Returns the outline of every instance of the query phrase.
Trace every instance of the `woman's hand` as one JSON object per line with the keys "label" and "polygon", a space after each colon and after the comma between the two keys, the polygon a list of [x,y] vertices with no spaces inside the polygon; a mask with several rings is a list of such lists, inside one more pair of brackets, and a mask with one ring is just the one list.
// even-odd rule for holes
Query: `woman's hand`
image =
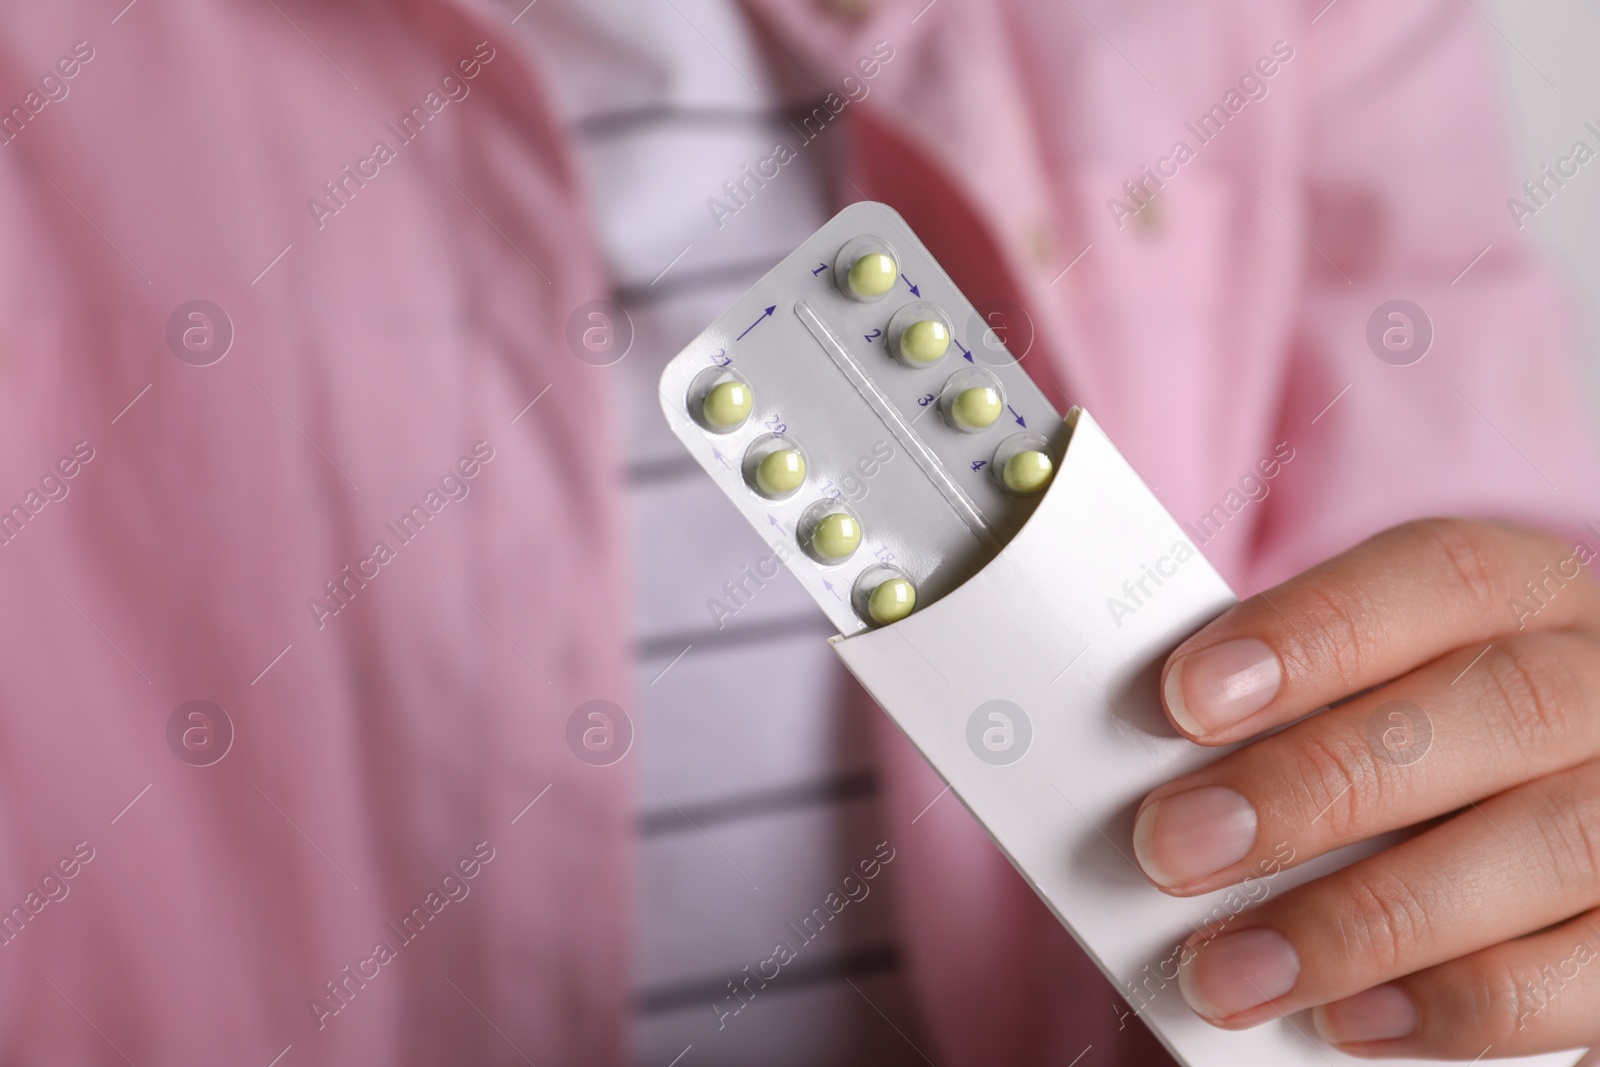
{"label": "woman's hand", "polygon": [[1594,549],[1512,526],[1433,519],[1399,527],[1230,610],[1176,649],[1166,665],[1162,687],[1169,717],[1182,733],[1207,746],[1242,741],[1343,701],[1151,793],[1137,815],[1134,848],[1147,875],[1169,894],[1192,895],[1225,888],[1291,854],[1294,864],[1384,832],[1425,824],[1422,832],[1353,865],[1289,891],[1275,892],[1210,939],[1197,932],[1179,981],[1190,1006],[1217,1026],[1242,1029],[1311,1006],[1320,1034],[1352,1055],[1493,1058],[1600,1044],[1600,587],[1593,574]]}

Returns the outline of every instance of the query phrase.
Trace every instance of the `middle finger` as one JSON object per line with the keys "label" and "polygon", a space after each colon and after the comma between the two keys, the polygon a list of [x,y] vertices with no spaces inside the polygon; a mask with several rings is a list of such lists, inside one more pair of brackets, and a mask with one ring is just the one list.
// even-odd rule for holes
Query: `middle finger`
{"label": "middle finger", "polygon": [[1577,765],[1600,754],[1600,717],[1580,713],[1600,690],[1600,677],[1577,645],[1582,639],[1564,632],[1517,635],[1479,653],[1470,649],[1445,656],[1362,698],[1323,713],[1237,751],[1200,770],[1162,786],[1143,803],[1135,823],[1134,844],[1139,863],[1155,884],[1177,895],[1199,894],[1238,882],[1290,847],[1296,864],[1348,844],[1436,817],[1535,777]]}

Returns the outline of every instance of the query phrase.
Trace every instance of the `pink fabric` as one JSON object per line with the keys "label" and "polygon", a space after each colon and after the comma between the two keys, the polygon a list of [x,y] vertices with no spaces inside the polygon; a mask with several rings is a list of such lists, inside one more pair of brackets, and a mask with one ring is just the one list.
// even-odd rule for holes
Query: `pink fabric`
{"label": "pink fabric", "polygon": [[[184,1065],[267,1062],[293,1044],[283,1064],[506,1064],[541,1063],[617,1063],[624,1057],[632,826],[628,763],[598,770],[573,758],[564,739],[568,713],[590,697],[628,702],[625,553],[616,494],[619,460],[606,373],[567,357],[561,337],[570,308],[604,291],[555,126],[496,18],[444,6],[142,0],[111,25],[120,4],[72,2],[15,12],[3,37],[3,101],[15,101],[79,39],[96,55],[0,154],[0,497],[8,508],[80,439],[95,457],[0,553],[0,595],[9,606],[0,653],[1,908],[10,909],[75,842],[88,840],[96,856],[0,953],[0,1061],[24,1063],[122,1063]],[[319,228],[307,203],[379,139],[485,39],[496,52],[474,80]],[[188,767],[167,750],[166,721],[176,705],[198,697],[223,705],[238,731],[231,753],[213,767]],[[221,304],[238,333],[226,358],[203,369],[174,359],[165,338],[169,313],[193,297]],[[386,530],[482,440],[494,455],[408,546]],[[495,856],[409,945],[389,931],[483,840]],[[398,553],[322,628],[306,605],[382,539]],[[320,1025],[309,1003],[332,981],[349,982],[349,1005]],[[399,954],[362,987],[346,976],[385,938]]]}
{"label": "pink fabric", "polygon": [[[384,4],[225,0],[71,1],[16,10],[0,38],[0,105],[8,109],[81,40],[95,53],[0,155],[0,506],[18,502],[80,440],[94,453],[0,552],[0,592],[8,606],[0,650],[0,908],[12,908],[81,840],[94,855],[0,950],[0,1060],[153,1063],[266,1062],[293,1043],[293,1063],[618,1063],[624,1060],[631,831],[628,763],[594,769],[568,752],[567,717],[588,698],[628,702],[625,547],[619,533],[610,374],[569,358],[563,336],[569,311],[604,292],[580,195],[537,79],[505,37],[514,9],[447,0]],[[1275,580],[1396,520],[1436,512],[1506,515],[1575,531],[1600,497],[1561,304],[1510,226],[1491,53],[1471,10],[1439,0],[1337,6],[1311,26],[1314,5],[1216,0],[1160,9],[1096,0],[882,0],[857,24],[804,0],[747,0],[777,40],[834,80],[882,39],[897,50],[853,115],[850,189],[896,204],[979,303],[1007,298],[1028,307],[1039,334],[1028,365],[1067,402],[1088,405],[1180,519],[1205,513],[1281,440],[1296,459],[1203,550],[1241,589]],[[1068,1063],[1088,1043],[1150,1055],[1139,1030],[1117,1033],[1111,994],[952,799],[908,825],[940,785],[886,726],[883,765],[910,959],[941,1065]],[[1115,230],[1105,204],[1281,39],[1296,51],[1269,87],[1162,190],[1156,225]],[[307,606],[378,540],[481,440],[494,457],[331,618]],[[424,96],[485,41],[494,58],[331,217],[306,206]],[[1426,307],[1439,334],[1427,359],[1407,369],[1378,363],[1363,341],[1368,313],[1395,296]],[[364,985],[347,978],[415,905],[483,841],[494,851],[468,887]],[[238,735],[220,764],[193,768],[167,750],[167,717],[196,697],[223,705]],[[222,305],[238,336],[221,363],[190,367],[166,349],[168,315],[194,297]],[[309,1002],[344,980],[347,1002],[320,1020]]]}

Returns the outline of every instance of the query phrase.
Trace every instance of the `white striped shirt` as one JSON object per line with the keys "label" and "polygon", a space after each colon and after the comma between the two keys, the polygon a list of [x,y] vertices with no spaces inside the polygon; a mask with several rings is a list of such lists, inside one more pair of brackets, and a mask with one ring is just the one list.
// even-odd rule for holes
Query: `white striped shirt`
{"label": "white striped shirt", "polygon": [[[579,149],[617,297],[635,327],[633,348],[615,368],[621,379],[637,590],[636,720],[642,860],[639,904],[637,1064],[663,1067],[690,1047],[680,1066],[922,1063],[896,1027],[911,1033],[890,927],[887,894],[877,891],[841,910],[819,935],[803,924],[879,842],[866,722],[846,705],[843,672],[824,641],[833,631],[787,571],[758,583],[744,577],[771,553],[671,435],[659,410],[656,381],[666,361],[832,214],[828,186],[840,133],[807,139],[790,124],[815,108],[826,88],[793,79],[762,50],[734,0],[544,0],[539,27],[561,19],[563,46],[539,50]],[[795,151],[775,179],[727,188],[771,157],[780,143]],[[769,983],[750,979],[782,940],[795,954]],[[714,597],[727,605],[729,581],[743,585],[732,618],[709,609]]]}

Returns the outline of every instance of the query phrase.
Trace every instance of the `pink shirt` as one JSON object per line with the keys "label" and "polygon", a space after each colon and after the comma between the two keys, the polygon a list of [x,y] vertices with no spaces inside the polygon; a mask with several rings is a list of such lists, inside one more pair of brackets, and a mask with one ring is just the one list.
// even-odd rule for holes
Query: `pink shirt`
{"label": "pink shirt", "polygon": [[[0,650],[0,908],[16,909],[0,943],[0,1059],[144,1064],[281,1063],[622,1063],[628,1002],[629,769],[585,765],[567,747],[568,716],[587,699],[629,702],[612,376],[568,355],[568,313],[604,293],[582,200],[538,76],[508,42],[519,7],[457,0],[347,3],[68,2],[14,11],[0,40],[0,233],[0,508],[15,507],[0,552],[6,619]],[[1026,364],[1062,402],[1087,405],[1180,520],[1225,514],[1201,548],[1245,594],[1399,520],[1432,512],[1506,516],[1573,532],[1598,518],[1594,451],[1580,408],[1569,315],[1514,229],[1491,49],[1471,10],[1439,0],[1335,6],[1214,0],[1155,11],[1107,2],[880,0],[855,22],[806,0],[746,0],[774,36],[832,81],[885,41],[897,54],[852,110],[849,200],[869,195],[897,206],[978,304],[1027,307],[1036,336]],[[941,1065],[1061,1062],[1119,1041],[1112,995],[952,799],[910,824],[941,786],[886,724],[882,757],[908,953]],[[1368,318],[1393,298],[1421,305],[1436,336],[1421,362],[1395,367],[1368,348]],[[193,767],[169,748],[168,721],[190,699],[221,705],[235,734],[223,760]],[[200,298],[226,312],[232,347],[211,365],[220,335],[173,311]],[[1170,175],[1139,222],[1125,218],[1142,166]],[[1275,478],[1243,484],[1277,453]]]}

